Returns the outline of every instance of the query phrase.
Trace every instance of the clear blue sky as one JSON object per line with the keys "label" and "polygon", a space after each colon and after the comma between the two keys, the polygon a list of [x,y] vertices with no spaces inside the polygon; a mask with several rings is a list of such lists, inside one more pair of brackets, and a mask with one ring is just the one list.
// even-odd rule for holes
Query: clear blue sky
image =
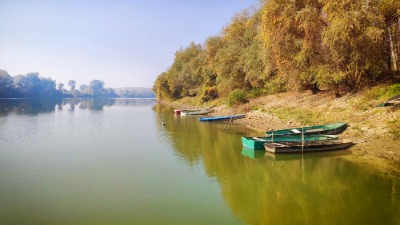
{"label": "clear blue sky", "polygon": [[257,0],[122,0],[0,0],[0,69],[4,69],[12,76],[34,72],[39,72],[41,76],[51,78],[66,85],[69,79],[77,80],[77,85],[84,83],[88,84],[93,79],[104,80],[106,87],[152,87],[157,76],[172,64],[175,52],[181,47],[187,47],[191,42],[202,43],[210,36],[218,35],[223,27],[229,24],[234,14],[257,3]]}

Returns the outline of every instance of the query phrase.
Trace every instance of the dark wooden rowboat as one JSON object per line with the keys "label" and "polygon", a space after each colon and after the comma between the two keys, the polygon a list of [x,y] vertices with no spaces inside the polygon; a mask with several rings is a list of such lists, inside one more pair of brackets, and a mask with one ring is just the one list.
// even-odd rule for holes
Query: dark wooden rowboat
{"label": "dark wooden rowboat", "polygon": [[329,151],[346,149],[352,146],[353,142],[346,140],[326,140],[322,141],[313,141],[301,143],[301,142],[274,143],[264,143],[264,147],[267,152],[276,153],[291,153],[312,152]]}
{"label": "dark wooden rowboat", "polygon": [[[264,143],[279,143],[284,142],[282,143],[291,142],[302,142],[303,140],[302,136],[286,136],[280,135],[282,136],[266,137],[242,137],[242,143],[244,148],[255,150],[263,150],[264,148]],[[315,141],[338,139],[338,135],[307,135],[309,136],[304,136],[304,142]]]}

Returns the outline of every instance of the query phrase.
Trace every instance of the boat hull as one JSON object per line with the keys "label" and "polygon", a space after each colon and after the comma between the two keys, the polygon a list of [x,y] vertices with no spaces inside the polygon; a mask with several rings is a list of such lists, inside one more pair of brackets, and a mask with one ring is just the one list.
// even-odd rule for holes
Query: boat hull
{"label": "boat hull", "polygon": [[[302,136],[278,136],[276,137],[242,137],[242,144],[244,148],[255,150],[264,150],[264,143],[272,143],[293,142],[302,142]],[[304,136],[304,142],[315,141],[331,140],[338,139],[338,135],[310,135],[308,136]]]}
{"label": "boat hull", "polygon": [[318,152],[327,151],[342,150],[346,149],[352,146],[354,142],[348,141],[333,140],[329,140],[327,141],[323,141],[304,143],[302,146],[302,143],[284,143],[286,144],[280,143],[264,143],[264,147],[267,152],[278,154],[281,153],[291,153],[314,152]]}
{"label": "boat hull", "polygon": [[231,120],[243,118],[247,115],[244,114],[240,114],[236,115],[226,116],[208,117],[200,118],[199,120],[202,122],[211,122],[216,121]]}
{"label": "boat hull", "polygon": [[199,109],[175,109],[174,112],[175,114],[179,115],[183,113],[191,112],[202,111]]}
{"label": "boat hull", "polygon": [[200,111],[185,112],[181,112],[181,115],[204,115],[208,114],[212,112],[212,110],[198,110]]}
{"label": "boat hull", "polygon": [[343,122],[338,122],[338,123],[322,125],[311,126],[295,128],[290,128],[286,129],[278,130],[267,131],[265,135],[270,136],[286,135],[301,136],[303,132],[305,136],[306,135],[334,135],[342,133],[347,127],[347,124]]}

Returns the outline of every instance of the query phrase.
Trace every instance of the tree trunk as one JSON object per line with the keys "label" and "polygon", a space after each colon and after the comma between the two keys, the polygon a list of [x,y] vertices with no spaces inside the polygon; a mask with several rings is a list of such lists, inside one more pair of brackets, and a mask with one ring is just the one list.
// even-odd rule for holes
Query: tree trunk
{"label": "tree trunk", "polygon": [[398,71],[397,58],[398,58],[396,48],[392,35],[392,31],[390,26],[388,26],[388,36],[389,40],[390,54],[390,69],[393,71]]}

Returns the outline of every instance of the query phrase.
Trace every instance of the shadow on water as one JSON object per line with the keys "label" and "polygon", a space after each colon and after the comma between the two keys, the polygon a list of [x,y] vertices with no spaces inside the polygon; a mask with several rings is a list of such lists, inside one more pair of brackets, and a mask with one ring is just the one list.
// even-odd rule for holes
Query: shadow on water
{"label": "shadow on water", "polygon": [[218,182],[225,202],[236,216],[246,224],[400,224],[400,179],[380,172],[363,164],[345,159],[351,151],[341,151],[306,154],[278,155],[269,155],[262,151],[243,151],[240,136],[252,135],[251,131],[234,124],[227,130],[227,123],[199,123],[198,118],[173,115],[172,109],[157,105],[153,109],[158,112],[159,124],[164,121],[167,125],[163,128],[174,148],[174,154],[183,162],[189,166],[202,165],[208,177]]}

